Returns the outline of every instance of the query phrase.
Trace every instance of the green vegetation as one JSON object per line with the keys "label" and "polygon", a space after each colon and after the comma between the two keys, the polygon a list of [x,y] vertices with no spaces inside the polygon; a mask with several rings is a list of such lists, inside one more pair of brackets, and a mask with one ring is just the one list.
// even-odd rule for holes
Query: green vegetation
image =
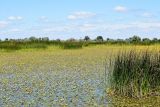
{"label": "green vegetation", "polygon": [[33,42],[16,42],[9,41],[5,42],[1,42],[0,45],[0,49],[13,50],[25,49],[34,48],[40,48],[44,49],[47,48],[47,44],[43,43]]}
{"label": "green vegetation", "polygon": [[82,48],[83,44],[84,43],[78,42],[63,42],[61,45],[62,48],[65,49],[78,49]]}
{"label": "green vegetation", "polygon": [[[10,44],[13,46],[17,46],[21,47],[16,51],[10,52],[3,51],[4,47],[0,52],[0,105],[5,106],[52,106],[57,107],[61,106],[74,107],[78,106],[87,107],[97,107],[102,106],[115,107],[131,107],[156,106],[160,105],[160,97],[155,95],[158,95],[159,89],[159,59],[160,46],[159,44],[151,45],[117,45],[111,45],[110,43],[100,42],[95,41],[88,39],[85,41],[80,42],[75,40],[63,41],[58,40],[38,41],[32,38],[32,41],[16,41],[16,42],[8,40],[9,41],[1,41],[0,44]],[[107,83],[108,78],[105,74],[111,73],[108,68],[112,67],[115,72],[115,76],[111,75],[112,80],[116,80],[123,86],[118,86],[115,81],[109,82],[112,84]],[[110,58],[113,63],[116,62],[119,66],[123,65],[126,70],[121,73],[116,69],[120,69],[116,66],[109,66]],[[133,83],[135,91],[130,91],[130,86],[125,86],[130,79],[134,81]],[[142,84],[137,86],[136,81],[142,81],[138,79],[142,75],[144,82],[137,82]],[[137,72],[129,72],[129,67],[133,71],[133,66]],[[137,71],[141,69],[135,67],[139,66],[143,68],[139,74]],[[128,64],[127,61],[131,61],[132,66],[129,66],[126,68]],[[76,46],[81,42],[80,49]],[[60,47],[67,45],[64,43],[68,43],[66,48]],[[107,61],[107,67],[105,68],[104,66]],[[37,44],[41,45],[43,46],[38,47]],[[47,48],[43,48],[44,44]],[[112,89],[108,87],[112,85]],[[138,89],[143,90],[138,92]],[[138,50],[136,51],[129,51],[131,50]],[[71,42],[74,45],[70,45]],[[28,47],[30,46],[34,46],[36,47]],[[124,80],[125,84],[122,84]],[[115,89],[119,87],[121,89]],[[83,47],[81,50],[81,46]],[[119,74],[117,75],[117,71]],[[118,76],[115,78],[113,77]]]}
{"label": "green vegetation", "polygon": [[62,48],[63,49],[78,49],[82,48],[86,46],[95,45],[103,45],[101,44],[109,45],[107,44],[116,45],[147,45],[160,44],[160,39],[154,38],[151,41],[149,38],[145,38],[141,39],[140,37],[136,36],[134,36],[130,38],[124,40],[122,39],[118,39],[116,40],[108,38],[106,40],[101,36],[97,36],[95,40],[91,40],[89,36],[85,36],[84,39],[77,40],[73,38],[66,40],[61,41],[60,39],[54,40],[49,40],[49,38],[48,37],[40,38],[33,37],[22,39],[10,39],[6,38],[4,41],[0,41],[0,49],[9,50],[30,49],[28,48],[31,48],[44,49],[52,45],[53,46],[57,46]]}
{"label": "green vegetation", "polygon": [[119,52],[111,65],[112,67],[113,65],[113,69],[110,76],[111,80],[111,88],[115,94],[122,96],[135,97],[137,97],[160,95],[160,51],[154,50],[156,51],[146,50],[142,50],[137,52],[136,50],[130,50],[129,52],[127,51],[123,52]]}

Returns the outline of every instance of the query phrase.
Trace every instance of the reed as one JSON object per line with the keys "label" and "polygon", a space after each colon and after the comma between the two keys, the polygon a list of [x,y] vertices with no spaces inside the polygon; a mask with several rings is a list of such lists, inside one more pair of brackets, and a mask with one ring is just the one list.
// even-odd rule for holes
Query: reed
{"label": "reed", "polygon": [[160,91],[159,92],[160,84],[160,51],[150,51],[148,50],[136,52],[135,50],[132,50],[128,52],[119,52],[112,62],[113,62],[111,66],[112,66],[112,71],[110,75],[111,90],[112,89],[114,93],[114,94],[131,97],[142,97],[148,95],[158,95]]}

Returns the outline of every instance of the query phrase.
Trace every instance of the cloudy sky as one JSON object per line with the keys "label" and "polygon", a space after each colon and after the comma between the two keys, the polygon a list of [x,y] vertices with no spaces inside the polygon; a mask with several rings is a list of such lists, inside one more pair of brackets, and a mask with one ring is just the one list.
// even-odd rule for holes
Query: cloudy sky
{"label": "cloudy sky", "polygon": [[160,0],[0,0],[0,39],[9,38],[23,38],[32,36],[41,37],[48,37],[54,39],[61,38],[59,39],[75,38],[79,39],[84,37],[86,35],[90,36],[91,38],[95,38],[96,36],[101,35],[105,38],[127,38],[133,35],[138,35],[144,38],[146,37],[151,38],[155,37],[160,38]]}

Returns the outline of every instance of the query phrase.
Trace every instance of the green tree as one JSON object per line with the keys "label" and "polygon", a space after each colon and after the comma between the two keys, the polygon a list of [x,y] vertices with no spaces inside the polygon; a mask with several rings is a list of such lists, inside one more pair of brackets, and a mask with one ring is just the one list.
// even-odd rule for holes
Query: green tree
{"label": "green tree", "polygon": [[153,38],[152,41],[152,43],[157,43],[158,41],[158,39],[157,38]]}
{"label": "green tree", "polygon": [[38,40],[36,37],[32,36],[28,39],[31,41],[35,41]]}
{"label": "green tree", "polygon": [[89,41],[90,39],[90,37],[89,36],[85,36],[84,39],[84,41]]}
{"label": "green tree", "polygon": [[151,40],[148,38],[143,38],[142,40],[143,44],[147,44],[145,45],[150,44]]}
{"label": "green tree", "polygon": [[9,41],[9,39],[7,38],[5,38],[5,41]]}
{"label": "green tree", "polygon": [[132,43],[136,44],[141,42],[141,38],[138,36],[134,35],[133,37],[129,38],[130,43]]}
{"label": "green tree", "polygon": [[42,41],[49,41],[49,38],[48,37],[44,37],[43,36]]}
{"label": "green tree", "polygon": [[103,37],[101,36],[97,36],[96,41],[101,42],[103,42]]}

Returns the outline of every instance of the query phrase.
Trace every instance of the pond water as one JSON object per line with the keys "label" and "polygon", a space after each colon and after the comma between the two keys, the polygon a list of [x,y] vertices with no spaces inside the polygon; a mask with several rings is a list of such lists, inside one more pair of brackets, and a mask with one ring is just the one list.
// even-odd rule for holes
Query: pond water
{"label": "pond water", "polygon": [[[106,83],[104,77],[104,67],[103,63],[105,56],[108,51],[97,48],[89,48],[84,50],[56,50],[49,51],[51,50],[27,51],[21,51],[9,53],[0,53],[0,58],[1,56],[0,63],[0,107],[10,106],[13,107],[29,107],[27,106],[36,107],[59,107],[63,106],[74,107],[82,107],[105,106],[109,105],[110,101],[105,92],[106,88]],[[99,52],[103,50],[105,52]]]}
{"label": "pond water", "polygon": [[1,74],[0,79],[0,104],[2,107],[7,105],[12,106],[31,106],[44,107],[48,106],[57,107],[61,106],[76,107],[101,106],[105,106],[109,105],[111,101],[110,100],[107,96],[106,91],[105,81],[103,72],[85,72],[80,70],[76,71],[62,70],[64,71],[44,71],[46,72],[40,71],[36,72],[11,74]]}

